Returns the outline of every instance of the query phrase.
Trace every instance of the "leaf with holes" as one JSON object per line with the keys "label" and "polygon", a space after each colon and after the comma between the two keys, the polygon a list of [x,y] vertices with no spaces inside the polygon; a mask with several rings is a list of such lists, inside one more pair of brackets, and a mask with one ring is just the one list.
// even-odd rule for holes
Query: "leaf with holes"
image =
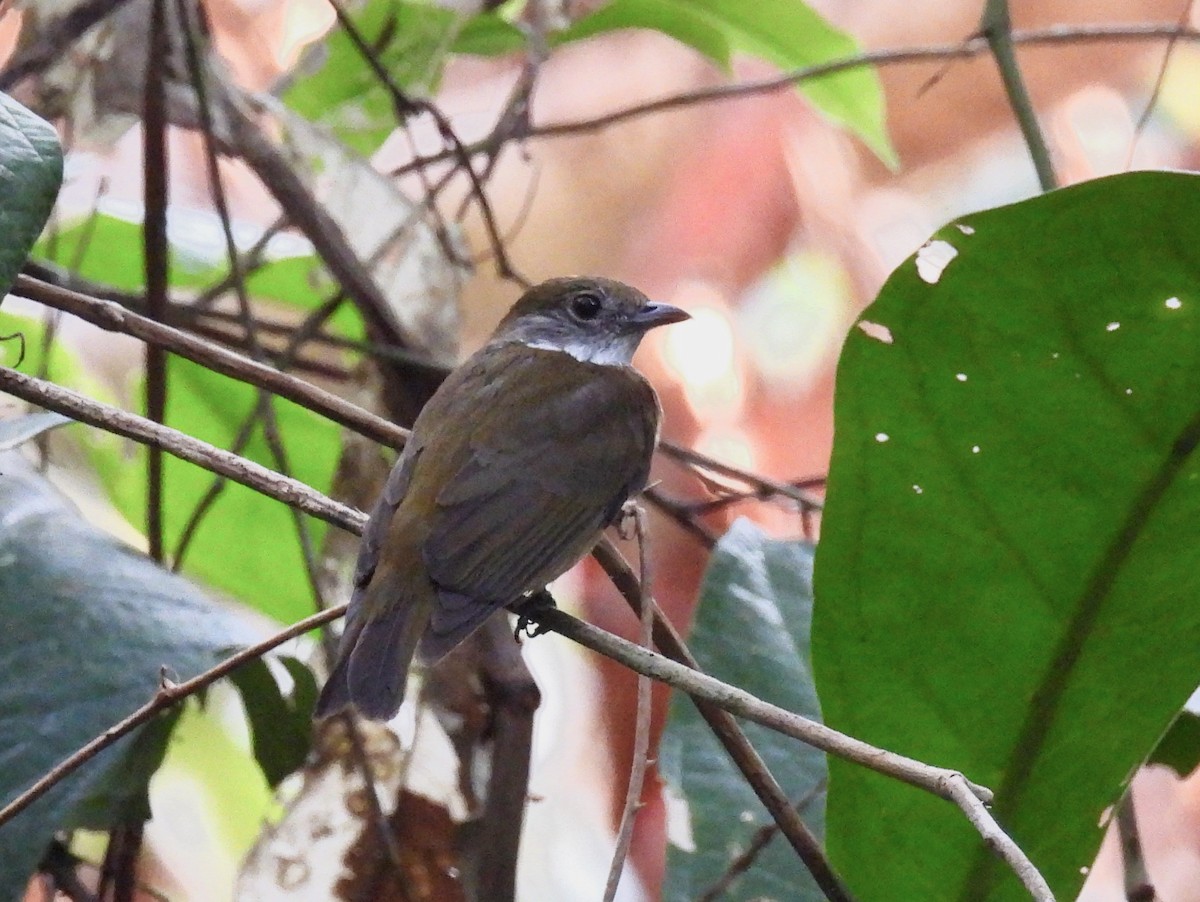
{"label": "leaf with holes", "polygon": [[[835,447],[817,565],[813,660],[829,724],[889,749],[961,771],[996,790],[995,813],[1063,898],[1074,897],[1101,840],[1100,817],[1172,721],[1200,678],[1200,544],[1195,525],[1200,518],[1200,249],[1200,177],[1149,171],[1106,178],[962,218],[896,271],[847,341],[837,377]],[[1016,899],[1025,894],[953,806],[849,764],[832,764],[827,838],[832,855],[863,898]]]}

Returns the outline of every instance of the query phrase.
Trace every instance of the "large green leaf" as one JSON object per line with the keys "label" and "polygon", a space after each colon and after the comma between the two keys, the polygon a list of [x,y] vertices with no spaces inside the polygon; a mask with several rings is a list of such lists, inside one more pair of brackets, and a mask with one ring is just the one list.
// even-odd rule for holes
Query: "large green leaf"
{"label": "large green leaf", "polygon": [[[199,528],[184,560],[184,571],[226,591],[276,619],[287,622],[312,614],[314,602],[292,515],[284,505],[243,486],[228,482]],[[167,423],[175,428],[228,449],[244,419],[257,405],[257,390],[182,359],[172,358],[169,364]],[[274,399],[276,418],[292,476],[322,491],[328,491],[339,450],[340,434],[338,426],[288,401]],[[173,550],[194,508],[214,481],[212,474],[171,456],[164,459],[166,548]],[[142,448],[137,448],[137,466],[108,452],[92,458],[118,509],[136,526],[145,523],[145,468]],[[279,468],[259,427],[242,454],[273,469]],[[325,525],[308,517],[306,521],[317,548],[324,533]],[[105,449],[112,450],[107,436],[92,436]]]}
{"label": "large green leaf", "polygon": [[[860,51],[851,37],[831,25],[802,0],[614,0],[553,38],[554,44],[619,28],[650,28],[660,31],[692,46],[725,67],[733,50],[766,59],[787,71],[855,55]],[[883,92],[874,70],[864,67],[800,83],[801,90],[827,117],[855,132],[887,165],[895,165],[896,158],[886,132]]]}
{"label": "large green leaf", "polygon": [[[749,520],[739,520],[718,543],[706,573],[690,644],[705,671],[782,706],[819,720],[820,712],[809,665],[812,545],[769,539]],[[665,899],[675,902],[693,899],[717,880],[771,818],[689,700],[674,697],[662,748],[664,773],[687,803],[694,851],[670,846]],[[755,725],[746,725],[747,734],[815,834],[823,833],[826,769],[824,753]],[[824,898],[788,843],[776,835],[722,899],[779,898],[799,902]]]}
{"label": "large green leaf", "polygon": [[56,132],[49,124],[4,94],[0,92],[0,237],[0,297],[7,292],[47,219],[57,196],[62,176],[62,155]]}
{"label": "large green leaf", "polygon": [[[1200,177],[1171,173],[1132,173],[1087,183],[1010,206],[967,216],[894,273],[865,317],[875,325],[851,333],[840,365],[836,401],[836,437],[817,573],[813,656],[829,723],[872,742],[963,772],[998,791],[994,811],[1065,899],[1074,895],[1101,839],[1098,821],[1200,680],[1200,542],[1195,529],[1200,513],[1200,274]],[[1023,892],[951,805],[857,767],[838,763],[831,768],[829,848],[862,898],[1016,899]]]}
{"label": "large green leaf", "polygon": [[[144,556],[95,531],[17,454],[0,455],[0,614],[6,627],[0,634],[0,800],[7,802],[67,755],[154,696],[162,672],[171,679],[184,679],[216,663],[230,646],[253,638],[243,621],[210,602],[185,580],[168,574]],[[162,758],[173,715],[169,715],[102,752],[0,830],[0,899],[17,899],[55,831],[78,826],[107,827],[118,821],[147,816],[146,783]]]}

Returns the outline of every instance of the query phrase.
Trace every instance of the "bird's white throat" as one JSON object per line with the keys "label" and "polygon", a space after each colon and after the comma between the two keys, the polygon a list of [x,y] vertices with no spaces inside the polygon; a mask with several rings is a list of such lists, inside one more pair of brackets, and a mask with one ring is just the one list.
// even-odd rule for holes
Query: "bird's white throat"
{"label": "bird's white throat", "polygon": [[596,341],[595,336],[581,337],[573,336],[562,341],[546,339],[538,339],[522,342],[529,347],[566,353],[578,360],[595,364],[613,366],[630,366],[641,336],[637,333],[626,336],[621,336],[605,341]]}

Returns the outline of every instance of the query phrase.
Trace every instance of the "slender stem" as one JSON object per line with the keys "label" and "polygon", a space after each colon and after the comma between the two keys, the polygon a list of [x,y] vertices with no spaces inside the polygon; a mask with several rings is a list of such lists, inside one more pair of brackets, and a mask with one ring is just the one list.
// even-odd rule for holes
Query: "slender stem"
{"label": "slender stem", "polygon": [[[648,763],[651,719],[651,700],[652,680],[640,674],[637,681],[637,695],[633,749],[630,772],[615,848],[603,896],[603,902],[613,902],[630,848],[637,814],[641,807],[641,800]],[[651,592],[651,580],[645,510],[634,502],[632,509],[639,550],[640,577],[638,590],[641,597],[640,630],[639,641],[641,646],[648,649],[652,647],[655,610]]]}
{"label": "slender stem", "polygon": [[1008,0],[986,0],[980,27],[995,59],[1007,94],[1034,165],[1042,191],[1051,191],[1058,185],[1048,148],[1017,61],[1009,12]]}
{"label": "slender stem", "polygon": [[186,681],[177,684],[165,682],[150,700],[131,714],[103,732],[50,770],[28,789],[0,810],[0,826],[6,823],[51,789],[55,785],[106,748],[138,727],[148,722],[160,712],[205,688],[244,664],[257,659],[287,641],[334,620],[343,615],[347,606],[342,605],[315,614],[256,644],[248,647],[226,659],[216,666]]}
{"label": "slender stem", "polygon": [[170,428],[87,397],[71,390],[30,376],[8,367],[0,367],[0,390],[46,409],[57,411],[76,420],[163,450],[171,454],[305,512],[333,525],[356,533],[360,532],[367,515],[327,497],[301,482],[281,475],[256,463]]}
{"label": "slender stem", "polygon": [[[165,69],[170,51],[166,18],[166,0],[153,0],[145,66],[143,118],[143,161],[144,203],[143,242],[147,309],[152,320],[164,321],[167,312],[170,269],[167,233],[167,215],[169,180],[166,126],[167,122]],[[164,555],[163,517],[163,462],[161,449],[152,447],[148,450],[146,529],[150,556],[161,563]],[[145,405],[148,418],[159,423],[164,423],[167,398],[167,356],[161,348],[148,344],[145,355]]]}
{"label": "slender stem", "polygon": [[38,280],[26,275],[18,275],[12,293],[70,313],[105,330],[124,333],[166,349],[224,375],[272,392],[373,440],[397,449],[402,448],[409,434],[407,430],[311,383],[208,341],[140,315],[113,301],[96,298]]}

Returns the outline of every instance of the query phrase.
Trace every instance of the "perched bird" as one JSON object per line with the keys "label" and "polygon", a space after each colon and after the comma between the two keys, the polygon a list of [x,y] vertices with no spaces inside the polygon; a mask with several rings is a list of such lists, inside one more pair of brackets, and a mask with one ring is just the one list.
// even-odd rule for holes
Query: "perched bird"
{"label": "perched bird", "polygon": [[644,489],[658,432],[659,404],[653,388],[631,365],[631,358],[648,329],[689,318],[680,308],[649,301],[640,291],[615,281],[601,278],[559,278],[531,287],[506,315],[484,347],[451,373],[421,412],[365,528],[355,573],[355,584],[336,665],[321,694],[314,716],[324,717],[351,705],[368,718],[387,719],[396,713],[403,699],[408,668],[416,652],[431,664],[453,649],[495,612],[544,587],[587,554],[630,497]]}

